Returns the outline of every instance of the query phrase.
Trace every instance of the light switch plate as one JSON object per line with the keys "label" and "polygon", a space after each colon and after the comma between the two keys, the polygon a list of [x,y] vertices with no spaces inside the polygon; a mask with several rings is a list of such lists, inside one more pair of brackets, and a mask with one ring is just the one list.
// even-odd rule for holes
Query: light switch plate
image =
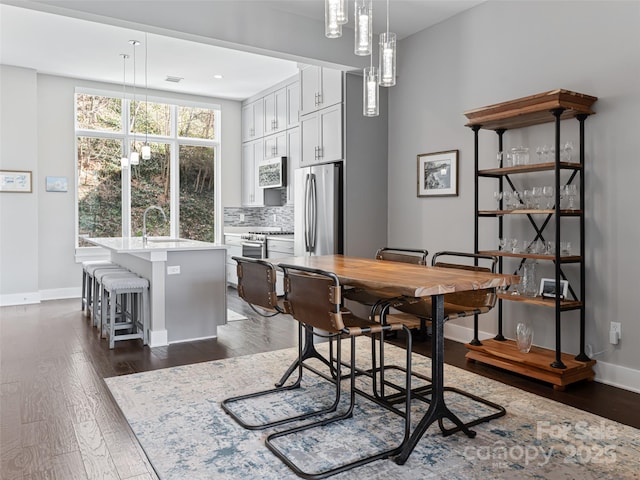
{"label": "light switch plate", "polygon": [[177,265],[173,266],[167,266],[167,275],[173,275],[180,274],[180,265]]}

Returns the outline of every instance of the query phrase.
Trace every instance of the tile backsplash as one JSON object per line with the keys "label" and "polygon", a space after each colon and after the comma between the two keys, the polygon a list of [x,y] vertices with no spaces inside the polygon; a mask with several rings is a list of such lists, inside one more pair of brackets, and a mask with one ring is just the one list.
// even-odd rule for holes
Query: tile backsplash
{"label": "tile backsplash", "polygon": [[[284,231],[294,231],[294,209],[293,205],[285,205],[283,206],[257,207],[224,207],[224,225],[238,227],[250,226],[261,227],[279,227]],[[240,214],[244,214],[244,221],[240,221]]]}

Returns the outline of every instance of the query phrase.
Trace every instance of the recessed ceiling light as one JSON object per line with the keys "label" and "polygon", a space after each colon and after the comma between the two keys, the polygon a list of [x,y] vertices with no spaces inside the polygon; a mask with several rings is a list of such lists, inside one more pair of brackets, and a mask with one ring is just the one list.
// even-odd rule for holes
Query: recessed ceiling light
{"label": "recessed ceiling light", "polygon": [[223,79],[223,75],[220,74],[216,74],[212,77],[215,79]]}
{"label": "recessed ceiling light", "polygon": [[169,82],[178,83],[182,81],[183,79],[183,77],[172,76],[168,75],[165,80],[165,81]]}

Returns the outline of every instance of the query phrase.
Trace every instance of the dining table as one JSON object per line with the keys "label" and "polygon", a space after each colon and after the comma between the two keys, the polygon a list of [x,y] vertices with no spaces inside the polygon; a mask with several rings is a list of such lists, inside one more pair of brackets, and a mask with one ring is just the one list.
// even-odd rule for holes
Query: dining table
{"label": "dining table", "polygon": [[398,262],[355,257],[336,254],[337,255],[302,256],[279,258],[273,264],[299,266],[322,270],[334,273],[342,285],[372,290],[386,296],[431,297],[432,309],[432,317],[431,396],[428,408],[399,454],[393,460],[398,464],[404,464],[419,441],[432,423],[436,421],[440,423],[446,418],[453,422],[458,428],[471,438],[476,435],[447,407],[444,396],[444,324],[446,320],[444,309],[444,294],[484,289],[496,289],[519,283],[520,277],[516,275],[499,274],[454,268],[434,267]]}

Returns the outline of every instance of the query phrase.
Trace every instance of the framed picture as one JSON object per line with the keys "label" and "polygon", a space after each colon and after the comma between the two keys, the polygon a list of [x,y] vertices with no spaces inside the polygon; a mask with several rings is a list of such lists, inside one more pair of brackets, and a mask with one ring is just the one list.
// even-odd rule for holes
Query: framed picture
{"label": "framed picture", "polygon": [[53,176],[47,176],[45,186],[47,192],[68,192],[68,184],[67,177]]}
{"label": "framed picture", "polygon": [[433,153],[421,154],[417,155],[417,163],[418,171],[417,173],[418,185],[417,197],[434,196],[458,196],[458,150],[446,151]]}
{"label": "framed picture", "polygon": [[[555,298],[557,293],[555,279],[543,278],[541,279],[539,295],[545,297]],[[568,291],[568,280],[561,280],[560,283],[561,288],[560,297],[563,299],[567,297]]]}
{"label": "framed picture", "polygon": [[32,193],[32,171],[27,171],[0,170],[0,192],[7,192],[28,193]]}

